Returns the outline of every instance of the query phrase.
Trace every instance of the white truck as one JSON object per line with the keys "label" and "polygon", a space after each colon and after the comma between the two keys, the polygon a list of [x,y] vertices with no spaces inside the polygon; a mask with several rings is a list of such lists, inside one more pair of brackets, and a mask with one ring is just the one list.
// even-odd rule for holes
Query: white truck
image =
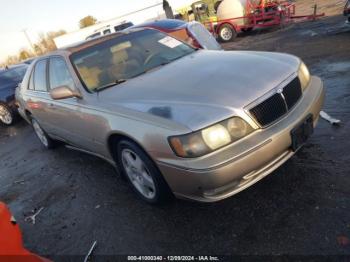
{"label": "white truck", "polygon": [[115,32],[116,31],[120,31],[120,28],[130,25],[129,23],[138,24],[145,22],[158,20],[166,18],[163,8],[162,4],[160,3],[137,10],[99,23],[76,31],[70,32],[64,35],[58,37],[54,39],[57,48],[66,47],[76,43],[80,42],[102,35]]}
{"label": "white truck", "polygon": [[95,30],[93,34],[89,35],[86,39],[87,40],[95,38],[101,36],[117,32],[121,31],[125,29],[134,25],[132,22],[126,22],[125,20],[125,22],[115,25],[107,25]]}

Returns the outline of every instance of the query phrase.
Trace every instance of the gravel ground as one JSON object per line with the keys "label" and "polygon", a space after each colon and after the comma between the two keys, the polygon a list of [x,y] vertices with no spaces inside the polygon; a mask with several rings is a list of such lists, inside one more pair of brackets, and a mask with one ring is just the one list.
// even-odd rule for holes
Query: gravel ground
{"label": "gravel ground", "polygon": [[[26,247],[32,251],[48,257],[64,255],[85,255],[95,239],[98,243],[95,255],[130,254],[156,255],[160,254],[273,255],[350,255],[350,153],[350,27],[344,27],[344,17],[333,16],[318,21],[292,25],[282,30],[253,32],[224,47],[228,49],[265,50],[291,53],[300,56],[310,67],[312,73],[322,77],[325,82],[327,95],[324,110],[333,116],[342,120],[341,127],[334,127],[322,120],[307,144],[298,154],[267,178],[237,195],[226,200],[212,204],[201,204],[177,200],[172,204],[161,207],[148,206],[139,200],[108,163],[94,157],[70,150],[62,146],[53,151],[47,151],[41,147],[31,128],[23,121],[10,128],[0,127],[0,200],[7,203],[21,226]],[[24,221],[24,217],[43,207],[34,225]]]}

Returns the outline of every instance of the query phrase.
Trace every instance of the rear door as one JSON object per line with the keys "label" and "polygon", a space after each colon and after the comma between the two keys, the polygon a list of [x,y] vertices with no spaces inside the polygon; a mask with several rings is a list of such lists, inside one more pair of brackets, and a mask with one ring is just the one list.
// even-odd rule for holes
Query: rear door
{"label": "rear door", "polygon": [[33,116],[39,123],[44,130],[50,134],[53,130],[53,126],[51,125],[50,116],[47,114],[51,99],[51,98],[48,92],[47,81],[47,59],[44,59],[37,61],[31,73],[29,84],[27,88],[26,94],[27,98],[26,100],[27,106],[30,110]]}

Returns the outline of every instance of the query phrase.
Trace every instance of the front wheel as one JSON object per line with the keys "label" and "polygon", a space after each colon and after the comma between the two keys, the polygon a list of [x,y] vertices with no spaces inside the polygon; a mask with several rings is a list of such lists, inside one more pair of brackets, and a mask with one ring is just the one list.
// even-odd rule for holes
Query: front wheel
{"label": "front wheel", "polygon": [[40,141],[43,146],[48,149],[50,149],[54,148],[55,144],[55,141],[48,136],[46,132],[42,129],[40,125],[36,119],[32,118],[31,122],[36,135]]}
{"label": "front wheel", "polygon": [[172,194],[167,184],[159,170],[149,156],[135,143],[127,140],[123,140],[117,145],[118,157],[118,161],[121,170],[139,197],[150,204],[161,204],[167,202],[172,199]]}
{"label": "front wheel", "polygon": [[13,112],[8,106],[4,104],[0,104],[0,123],[1,123],[6,126],[9,126],[13,124],[15,119],[15,116]]}
{"label": "front wheel", "polygon": [[226,42],[230,42],[234,40],[236,38],[237,34],[236,30],[231,25],[227,24],[221,26],[218,33],[219,39],[220,41],[225,43]]}

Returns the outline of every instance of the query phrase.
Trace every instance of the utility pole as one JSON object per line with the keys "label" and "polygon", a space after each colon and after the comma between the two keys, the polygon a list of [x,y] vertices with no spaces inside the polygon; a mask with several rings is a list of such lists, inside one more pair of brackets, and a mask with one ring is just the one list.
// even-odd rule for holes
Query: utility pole
{"label": "utility pole", "polygon": [[174,19],[174,16],[173,11],[170,5],[167,0],[163,0],[163,9],[166,15],[166,18],[169,19]]}
{"label": "utility pole", "polygon": [[23,29],[22,31],[24,34],[32,49],[34,53],[35,55],[36,53],[36,51],[33,44],[30,39],[27,33],[27,29]]}

